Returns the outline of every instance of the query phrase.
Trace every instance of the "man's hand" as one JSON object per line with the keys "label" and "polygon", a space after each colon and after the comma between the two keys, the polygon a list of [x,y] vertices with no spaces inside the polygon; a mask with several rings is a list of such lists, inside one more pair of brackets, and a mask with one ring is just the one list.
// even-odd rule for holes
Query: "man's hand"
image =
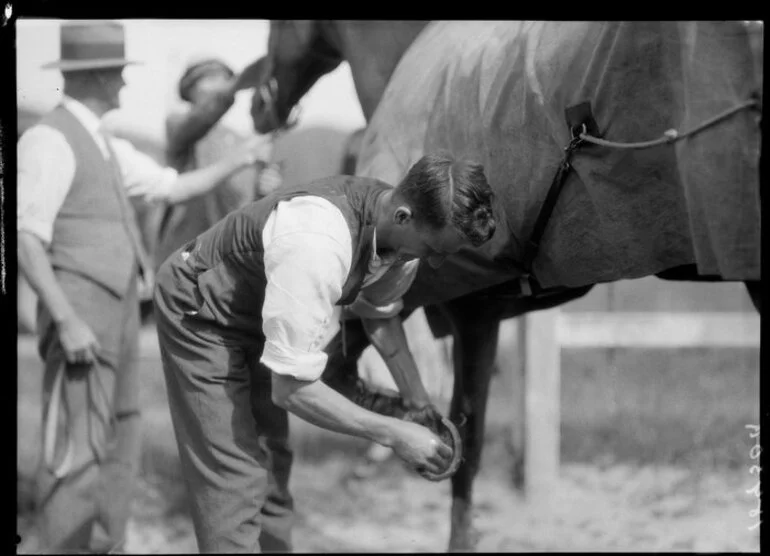
{"label": "man's hand", "polygon": [[145,268],[143,273],[138,278],[138,297],[141,303],[152,299],[154,284],[154,271],[149,268]]}
{"label": "man's hand", "polygon": [[91,364],[95,362],[97,354],[99,353],[100,347],[95,335],[88,325],[75,314],[59,322],[57,328],[60,342],[64,350],[67,362],[73,364]]}
{"label": "man's hand", "polygon": [[281,168],[279,164],[271,164],[262,171],[259,176],[259,193],[264,196],[269,194],[281,187],[283,181],[281,173]]}
{"label": "man's hand", "polygon": [[399,421],[393,428],[393,440],[391,446],[396,454],[418,471],[427,471],[437,475],[444,472],[452,462],[453,450],[445,444],[427,428],[421,425],[405,421]]}

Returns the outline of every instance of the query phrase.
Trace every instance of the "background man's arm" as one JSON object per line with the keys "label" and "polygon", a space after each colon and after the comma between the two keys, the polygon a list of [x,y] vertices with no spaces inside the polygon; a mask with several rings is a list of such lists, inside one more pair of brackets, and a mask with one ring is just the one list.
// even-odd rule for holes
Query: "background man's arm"
{"label": "background man's arm", "polygon": [[218,161],[203,168],[183,173],[159,165],[150,157],[134,148],[130,142],[119,139],[112,139],[111,144],[118,158],[123,175],[124,183],[130,196],[143,198],[145,202],[159,202],[178,203],[209,192],[238,170],[257,163],[268,161],[272,155],[273,145],[269,139],[261,136],[253,136],[239,145],[230,153]]}
{"label": "background man's arm", "polygon": [[56,279],[54,272],[47,255],[46,249],[41,240],[33,234],[23,230],[18,231],[18,260],[21,271],[35,292],[48,309],[56,322],[60,322],[75,312]]}
{"label": "background man's arm", "polygon": [[79,318],[58,282],[48,257],[47,247],[52,238],[54,221],[69,191],[75,171],[75,161],[74,156],[63,135],[55,129],[42,125],[29,129],[18,141],[17,227],[18,231],[17,252],[20,271],[43,304],[51,314],[68,361],[72,363],[89,363],[99,346],[95,336],[86,323]]}

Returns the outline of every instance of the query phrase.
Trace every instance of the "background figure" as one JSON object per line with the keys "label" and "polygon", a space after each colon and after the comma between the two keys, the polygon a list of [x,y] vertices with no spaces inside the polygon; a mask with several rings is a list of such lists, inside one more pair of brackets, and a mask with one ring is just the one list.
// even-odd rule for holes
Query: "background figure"
{"label": "background figure", "polygon": [[20,551],[121,550],[134,492],[141,446],[139,383],[139,298],[153,287],[153,271],[144,249],[130,198],[141,198],[146,202],[176,203],[206,193],[232,173],[270,156],[272,144],[255,137],[214,165],[184,174],[160,165],[127,142],[108,135],[100,118],[120,106],[119,95],[124,86],[123,68],[130,63],[124,56],[124,29],[119,23],[103,22],[63,23],[61,29],[61,58],[43,67],[62,71],[65,93],[59,105],[23,134],[18,143],[18,265],[38,297],[37,328],[39,356],[44,360],[41,449],[43,455],[36,476],[36,534],[27,536]]}
{"label": "background figure", "polygon": [[[168,165],[180,171],[188,171],[207,166],[222,159],[247,137],[226,124],[222,118],[233,105],[237,91],[254,84],[263,68],[263,59],[250,66],[246,72],[236,76],[233,70],[221,59],[207,55],[197,55],[188,62],[178,83],[178,94],[185,103],[168,115],[166,122],[166,155]],[[275,167],[267,168],[263,163],[231,175],[215,190],[203,196],[166,208],[161,219],[154,259],[156,268],[175,250],[213,225],[230,212],[262,197],[281,185],[281,176]]]}

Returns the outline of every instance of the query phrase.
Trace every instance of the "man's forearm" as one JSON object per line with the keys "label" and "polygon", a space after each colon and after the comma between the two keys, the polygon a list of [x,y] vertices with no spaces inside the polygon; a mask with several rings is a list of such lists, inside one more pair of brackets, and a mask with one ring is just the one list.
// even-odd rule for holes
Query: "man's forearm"
{"label": "man's forearm", "polygon": [[385,362],[407,406],[421,407],[429,404],[430,400],[405,337],[402,320],[399,315],[385,319],[363,319],[364,328],[370,340]]}
{"label": "man's forearm", "polygon": [[55,322],[59,323],[74,314],[72,306],[57,281],[43,244],[39,238],[29,232],[19,231],[18,236],[18,259],[20,269],[32,288],[51,314]]}
{"label": "man's forearm", "polygon": [[336,432],[364,438],[391,447],[393,437],[392,428],[395,419],[369,411],[355,404],[319,380],[312,382],[306,382],[279,375],[273,374],[273,398],[275,403],[303,419],[317,426]]}
{"label": "man's forearm", "polygon": [[229,176],[247,165],[246,156],[240,157],[229,156],[213,164],[201,169],[180,174],[167,199],[170,204],[178,203],[209,192]]}

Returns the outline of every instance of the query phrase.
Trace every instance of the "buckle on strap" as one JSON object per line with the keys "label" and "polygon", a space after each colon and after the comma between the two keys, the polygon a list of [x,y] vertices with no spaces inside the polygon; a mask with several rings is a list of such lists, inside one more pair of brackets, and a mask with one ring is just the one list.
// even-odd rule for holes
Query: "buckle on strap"
{"label": "buckle on strap", "polygon": [[571,160],[573,154],[584,142],[581,134],[588,133],[599,134],[598,127],[592,115],[590,102],[583,102],[565,109],[565,116],[571,138],[568,144],[563,148],[564,156],[555,174],[538,213],[529,238],[524,247],[522,258],[522,265],[525,271],[519,281],[522,295],[531,296],[535,287],[531,274],[533,263],[538,254],[541,242],[562,190],[572,169]]}
{"label": "buckle on strap", "polygon": [[181,252],[181,257],[184,262],[188,262],[190,264],[189,260],[195,249],[198,240],[193,240],[188,242],[185,246]]}

